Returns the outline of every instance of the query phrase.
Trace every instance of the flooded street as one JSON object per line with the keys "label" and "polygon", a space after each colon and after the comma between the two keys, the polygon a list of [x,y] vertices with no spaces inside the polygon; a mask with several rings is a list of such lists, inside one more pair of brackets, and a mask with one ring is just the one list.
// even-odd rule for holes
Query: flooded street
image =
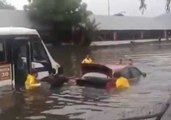
{"label": "flooded street", "polygon": [[128,90],[122,91],[114,91],[109,93],[104,89],[99,89],[87,87],[71,86],[65,86],[59,89],[50,90],[42,89],[37,91],[33,93],[27,92],[16,93],[12,92],[11,87],[7,86],[0,88],[0,119],[9,120],[28,120],[45,120],[43,119],[52,120],[115,120],[130,117],[141,116],[158,112],[165,104],[170,97],[171,93],[171,42],[165,42],[161,43],[151,43],[138,45],[134,46],[130,45],[103,47],[82,48],[74,47],[48,47],[51,53],[55,60],[61,64],[64,68],[65,75],[70,76],[79,76],[79,68],[81,60],[85,57],[86,54],[90,54],[92,56],[96,63],[109,64],[115,63],[121,58],[126,61],[130,58],[134,59],[134,64],[141,70],[147,73],[147,77],[142,79],[139,83],[131,86]]}

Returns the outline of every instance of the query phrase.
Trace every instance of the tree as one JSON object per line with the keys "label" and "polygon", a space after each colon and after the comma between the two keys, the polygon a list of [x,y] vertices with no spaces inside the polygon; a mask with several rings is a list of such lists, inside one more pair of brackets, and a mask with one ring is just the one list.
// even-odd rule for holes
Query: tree
{"label": "tree", "polygon": [[[144,11],[147,7],[146,2],[145,4],[145,0],[140,0],[140,5],[139,9],[143,11],[141,12],[144,13]],[[170,6],[171,0],[166,0],[166,12],[170,12]]]}
{"label": "tree", "polygon": [[96,23],[96,20],[94,19],[92,20],[87,20],[86,24],[85,35],[86,40],[87,38],[86,42],[82,42],[86,45],[89,45],[90,44],[92,39],[95,40],[100,40],[100,36],[98,34],[98,25],[100,24]]}
{"label": "tree", "polygon": [[12,6],[5,1],[4,0],[0,0],[0,9],[8,9],[15,10],[15,8],[16,7]]}
{"label": "tree", "polygon": [[145,4],[145,0],[140,0],[140,5],[139,9],[142,10],[142,15],[144,12],[144,11],[147,7],[146,2]]}
{"label": "tree", "polygon": [[89,18],[88,18],[92,13],[92,12],[87,10],[87,5],[80,0],[33,0],[28,7],[26,7],[30,14],[32,18],[40,23],[45,24],[52,27],[52,29],[51,33],[53,37],[55,43],[66,42],[73,42],[73,36],[72,36],[76,29],[77,28],[81,26],[79,25],[86,25],[86,23]]}
{"label": "tree", "polygon": [[166,11],[169,12],[170,12],[170,6],[171,0],[167,0],[166,5]]}
{"label": "tree", "polygon": [[86,19],[88,20],[84,23],[86,24],[81,24],[74,28],[73,35],[74,39],[73,40],[74,44],[82,46],[86,46],[90,45],[91,41],[94,40],[98,40],[100,39],[98,33],[98,25],[100,25],[96,23],[95,19]]}

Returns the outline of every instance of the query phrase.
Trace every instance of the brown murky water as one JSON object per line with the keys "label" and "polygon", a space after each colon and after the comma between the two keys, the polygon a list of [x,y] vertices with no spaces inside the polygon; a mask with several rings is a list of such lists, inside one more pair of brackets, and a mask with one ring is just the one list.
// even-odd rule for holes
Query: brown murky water
{"label": "brown murky water", "polygon": [[70,76],[79,76],[79,66],[81,61],[87,53],[91,54],[97,63],[101,63],[110,64],[116,62],[120,57],[126,60],[130,58],[134,59],[134,64],[147,73],[147,77],[143,79],[138,83],[132,86],[128,90],[122,91],[114,91],[109,93],[104,89],[99,89],[87,87],[71,86],[65,86],[59,89],[50,90],[48,89],[42,89],[37,91],[33,93],[27,92],[16,93],[12,92],[10,86],[6,86],[0,89],[0,119],[9,120],[26,120],[24,119],[33,120],[100,120],[113,120],[123,118],[139,116],[150,114],[152,114],[159,111],[169,98],[171,91],[170,84],[171,86],[171,44],[170,42],[158,44],[160,43],[151,43],[140,45],[133,46],[127,45],[128,46],[99,47],[89,48],[67,47],[50,47],[49,49],[56,61],[63,65],[64,69],[65,75]]}

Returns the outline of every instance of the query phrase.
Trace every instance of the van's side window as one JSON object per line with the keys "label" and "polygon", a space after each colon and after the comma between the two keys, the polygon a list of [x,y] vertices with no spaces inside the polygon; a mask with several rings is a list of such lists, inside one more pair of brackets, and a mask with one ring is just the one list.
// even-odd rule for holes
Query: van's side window
{"label": "van's side window", "polygon": [[5,52],[4,41],[2,40],[0,40],[0,62],[4,62],[6,58],[5,57]]}

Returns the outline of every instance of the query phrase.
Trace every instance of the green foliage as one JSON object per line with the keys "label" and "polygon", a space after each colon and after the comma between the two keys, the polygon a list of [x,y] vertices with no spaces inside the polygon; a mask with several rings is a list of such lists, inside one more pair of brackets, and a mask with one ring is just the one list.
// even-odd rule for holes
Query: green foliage
{"label": "green foliage", "polygon": [[170,6],[171,0],[167,0],[166,5],[166,11],[169,12],[170,12]]}
{"label": "green foliage", "polygon": [[142,15],[144,12],[144,11],[147,7],[146,2],[145,4],[145,0],[139,0],[141,1],[140,4],[140,5],[139,9],[142,10]]}
{"label": "green foliage", "polygon": [[[71,16],[71,20],[77,13],[76,12],[76,10],[79,6],[80,2],[80,0],[72,0],[72,2],[71,4],[71,0],[34,0],[33,4],[32,2],[30,6],[30,11],[32,15],[33,16],[39,20],[39,21],[47,23],[53,23],[67,21]],[[73,19],[72,22],[74,22]]]}
{"label": "green foliage", "polygon": [[0,0],[0,9],[8,9],[15,10],[15,7],[10,5],[11,4],[9,4],[4,0]]}
{"label": "green foliage", "polygon": [[[28,7],[25,7],[25,9],[29,11],[32,18],[40,23],[45,24],[46,24],[53,27],[53,29],[51,32],[54,39],[54,42],[58,43],[59,42],[73,42],[73,33],[74,33],[76,29],[74,28],[83,27],[83,26],[80,25],[87,25],[85,26],[85,30],[88,24],[87,23],[89,20],[88,16],[92,14],[92,12],[87,10],[87,5],[80,0],[33,0]],[[80,40],[79,42],[81,42],[81,37]]]}
{"label": "green foliage", "polygon": [[98,25],[100,25],[96,23],[95,19],[91,20],[89,18],[86,22],[86,25],[84,26],[87,26],[82,28],[85,34],[85,42],[83,42],[83,45],[88,46],[91,42],[93,40],[98,40],[99,39],[98,36],[97,31],[98,33]]}
{"label": "green foliage", "polygon": [[[147,7],[146,2],[145,4],[145,0],[140,0],[140,5],[139,9],[142,10],[142,15],[144,12],[144,11]],[[170,12],[170,6],[171,0],[166,0],[166,12]]]}

